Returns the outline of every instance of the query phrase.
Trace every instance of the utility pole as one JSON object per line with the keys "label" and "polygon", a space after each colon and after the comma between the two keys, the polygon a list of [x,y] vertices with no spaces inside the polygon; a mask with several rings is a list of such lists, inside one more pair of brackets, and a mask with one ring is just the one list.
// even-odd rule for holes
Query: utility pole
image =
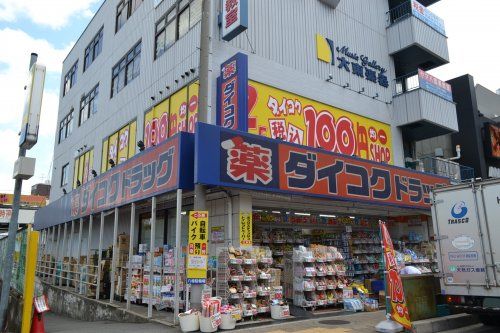
{"label": "utility pole", "polygon": [[[199,80],[200,84],[199,89],[199,105],[198,122],[211,123],[212,115],[211,90],[211,66],[212,44],[213,8],[213,0],[203,0],[202,11],[200,39],[200,55]],[[206,187],[201,184],[195,184],[194,210],[206,210]],[[190,289],[190,302],[193,308],[201,308],[201,301],[202,285],[193,285]]]}
{"label": "utility pole", "polygon": [[[7,246],[4,261],[2,264],[4,267],[2,281],[2,288],[0,302],[0,330],[2,330],[5,324],[10,290],[11,279],[12,275],[13,257],[16,235],[18,227],[18,220],[20,204],[23,177],[16,177],[14,191],[11,220],[9,224]],[[36,62],[38,57],[37,53],[31,53],[30,64],[29,68],[31,69]],[[19,159],[26,156],[26,148],[20,146],[18,155]],[[33,300],[23,300],[26,302],[30,302]]]}

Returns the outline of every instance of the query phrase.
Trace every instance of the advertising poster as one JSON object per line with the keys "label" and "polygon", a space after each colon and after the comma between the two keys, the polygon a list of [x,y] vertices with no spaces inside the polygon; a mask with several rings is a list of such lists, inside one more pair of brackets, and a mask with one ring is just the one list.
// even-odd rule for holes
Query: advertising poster
{"label": "advertising poster", "polygon": [[173,95],[170,99],[170,117],[169,126],[170,124],[169,136],[172,136],[179,132],[187,131],[187,110],[188,112],[187,100],[188,88],[184,87]]}
{"label": "advertising poster", "polygon": [[208,254],[208,232],[209,224],[208,211],[191,211],[189,214],[188,247],[187,266],[187,283],[192,284],[205,284],[207,276]]}
{"label": "advertising poster", "polygon": [[496,159],[500,159],[500,127],[495,126],[490,124],[487,128],[487,137],[489,138],[490,148],[490,156]]}
{"label": "advertising poster", "polygon": [[445,35],[445,31],[444,20],[439,17],[433,13],[426,7],[421,4],[415,0],[411,0],[412,10],[412,14],[419,19],[443,35]]}
{"label": "advertising poster", "polygon": [[387,294],[390,298],[391,308],[390,310],[391,318],[402,325],[407,329],[411,329],[412,325],[411,324],[408,308],[406,302],[402,281],[398,270],[396,258],[391,238],[387,228],[384,222],[379,223],[382,236],[385,267],[386,272]]}
{"label": "advertising poster", "polygon": [[321,148],[327,151],[389,164],[393,164],[393,159],[391,129],[389,125],[342,110],[298,95],[256,82],[249,81],[248,129],[249,133],[255,134],[296,144],[317,148]]}
{"label": "advertising poster", "polygon": [[240,212],[239,216],[240,222],[240,245],[241,247],[245,247],[252,246],[253,242],[252,237],[253,233],[252,232],[252,213],[248,212]]}
{"label": "advertising poster", "polygon": [[453,102],[452,90],[451,85],[441,80],[440,80],[433,76],[418,68],[419,87],[423,89],[441,97],[451,102]]}
{"label": "advertising poster", "polygon": [[198,112],[199,104],[198,100],[199,88],[199,81],[196,81],[189,86],[188,91],[188,127],[187,131],[190,133],[194,133],[196,124],[198,119]]}

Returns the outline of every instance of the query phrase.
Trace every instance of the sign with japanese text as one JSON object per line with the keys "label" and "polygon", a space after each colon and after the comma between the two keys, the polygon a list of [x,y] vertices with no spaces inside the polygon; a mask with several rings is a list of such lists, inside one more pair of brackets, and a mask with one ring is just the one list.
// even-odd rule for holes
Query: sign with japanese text
{"label": "sign with japanese text", "polygon": [[[47,198],[43,196],[35,195],[21,195],[20,203],[20,207],[21,206],[44,207],[46,204]],[[12,205],[13,203],[13,194],[1,193],[0,194],[0,205]]]}
{"label": "sign with japanese text", "polygon": [[435,30],[445,36],[445,31],[444,20],[439,17],[433,13],[426,7],[421,4],[416,0],[412,0],[411,5],[412,15],[416,17],[428,25]]}
{"label": "sign with japanese text", "polygon": [[[196,145],[196,157],[195,182],[204,184],[314,196],[334,199],[404,207],[430,209],[430,191],[437,185],[449,185],[449,179],[416,171],[339,154],[283,142],[237,131],[226,130],[219,127],[205,124],[198,124],[198,139]],[[199,162],[203,160],[203,167],[198,166]]]}
{"label": "sign with japanese text", "polygon": [[451,85],[445,82],[440,80],[433,76],[418,68],[418,73],[419,87],[423,89],[441,97],[451,102],[453,102],[452,90]]}
{"label": "sign with japanese text", "polygon": [[316,55],[318,60],[328,63],[336,67],[343,72],[347,72],[359,78],[364,78],[366,81],[371,82],[385,88],[389,88],[389,83],[387,75],[387,69],[379,64],[377,60],[375,60],[364,54],[359,54],[348,46],[337,46],[334,41],[319,34],[316,34]]}
{"label": "sign with japanese text", "polygon": [[[119,165],[96,177],[52,203],[46,207],[37,211],[35,217],[35,228],[38,229],[69,221],[80,217],[99,212],[174,190],[178,188],[193,189],[193,158],[194,134],[180,133],[156,146],[145,150]],[[180,171],[182,162],[182,174]]]}
{"label": "sign with japanese text", "polygon": [[240,246],[242,247],[246,247],[251,246],[253,245],[253,241],[252,236],[253,236],[252,229],[252,213],[248,212],[240,212],[239,216],[240,232]]}
{"label": "sign with japanese text", "polygon": [[256,82],[250,80],[249,87],[249,102],[248,129],[249,133],[261,135],[266,137],[315,148],[321,148],[325,150],[351,156],[355,156],[374,161],[392,164],[393,160],[391,130],[390,125],[367,118],[285,91]]}
{"label": "sign with japanese text", "polygon": [[205,284],[207,275],[208,253],[208,236],[209,220],[208,211],[191,211],[189,214],[188,241],[187,266],[187,282],[190,284]]}
{"label": "sign with japanese text", "polygon": [[0,223],[10,223],[10,222],[12,215],[12,209],[8,208],[0,208]]}
{"label": "sign with japanese text", "polygon": [[222,39],[226,41],[230,41],[248,28],[248,0],[222,0]]}
{"label": "sign with japanese text", "polygon": [[161,102],[145,113],[144,120],[144,143],[146,148],[157,145],[179,132],[185,131],[190,133],[194,133],[196,123],[198,116],[198,100],[199,82],[197,81],[192,83],[188,86],[181,89],[168,98]]}
{"label": "sign with japanese text", "polygon": [[224,243],[225,235],[225,233],[224,226],[212,226],[211,229],[211,235],[210,239],[212,244],[223,243]]}
{"label": "sign with japanese text", "polygon": [[407,329],[411,329],[412,327],[408,310],[406,303],[403,285],[398,268],[395,254],[391,238],[387,228],[384,222],[379,222],[381,235],[382,235],[383,249],[386,274],[387,294],[390,298],[391,308],[390,310],[391,318],[402,325]]}
{"label": "sign with japanese text", "polygon": [[221,71],[218,80],[217,105],[217,124],[225,128],[246,131],[247,127],[248,103],[248,56],[242,53],[237,53],[232,57],[221,65]]}

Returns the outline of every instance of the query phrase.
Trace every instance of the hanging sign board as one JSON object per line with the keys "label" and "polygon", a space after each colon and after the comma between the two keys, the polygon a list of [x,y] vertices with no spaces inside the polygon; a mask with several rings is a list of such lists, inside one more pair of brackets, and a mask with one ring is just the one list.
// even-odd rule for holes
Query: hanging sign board
{"label": "hanging sign board", "polygon": [[222,39],[226,41],[230,41],[248,28],[248,0],[222,0]]}
{"label": "hanging sign board", "polygon": [[187,271],[187,282],[190,284],[205,284],[207,276],[208,252],[208,211],[192,211],[189,213],[188,242]]}
{"label": "hanging sign board", "polygon": [[244,212],[240,212],[239,218],[240,222],[240,246],[243,247],[252,246],[253,241],[252,238],[252,213]]}
{"label": "hanging sign board", "polygon": [[26,91],[25,103],[21,129],[19,145],[21,148],[30,149],[37,143],[41,109],[42,100],[46,70],[46,66],[35,64],[31,67],[27,84],[25,89]]}

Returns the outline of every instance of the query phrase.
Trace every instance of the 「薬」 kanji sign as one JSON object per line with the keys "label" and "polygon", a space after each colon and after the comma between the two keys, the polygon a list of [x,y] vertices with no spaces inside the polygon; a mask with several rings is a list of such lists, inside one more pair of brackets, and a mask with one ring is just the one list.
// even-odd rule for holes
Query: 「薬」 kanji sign
{"label": "\u300c\u85ac\u300d kanji sign", "polygon": [[206,282],[208,258],[208,211],[191,211],[189,214],[188,241],[187,256],[187,282],[191,284],[205,284]]}
{"label": "\u300c\u85ac\u300d kanji sign", "polygon": [[448,185],[450,179],[353,157],[265,138],[242,132],[223,129],[219,127],[205,124],[199,124],[195,152],[195,182],[204,184],[305,195],[335,199],[397,206],[402,207],[430,209],[430,191],[437,185]]}
{"label": "\u300c\u85ac\u300d kanji sign", "polygon": [[391,238],[387,228],[384,222],[379,222],[380,229],[382,236],[384,258],[386,274],[387,294],[390,298],[391,307],[390,310],[391,318],[402,325],[407,329],[411,329],[412,326],[405,298],[404,289],[397,265],[396,258]]}
{"label": "\u300c\u85ac\u300d kanji sign", "polygon": [[246,212],[240,212],[239,218],[240,224],[240,246],[242,247],[251,246],[253,245],[252,232],[252,213]]}

